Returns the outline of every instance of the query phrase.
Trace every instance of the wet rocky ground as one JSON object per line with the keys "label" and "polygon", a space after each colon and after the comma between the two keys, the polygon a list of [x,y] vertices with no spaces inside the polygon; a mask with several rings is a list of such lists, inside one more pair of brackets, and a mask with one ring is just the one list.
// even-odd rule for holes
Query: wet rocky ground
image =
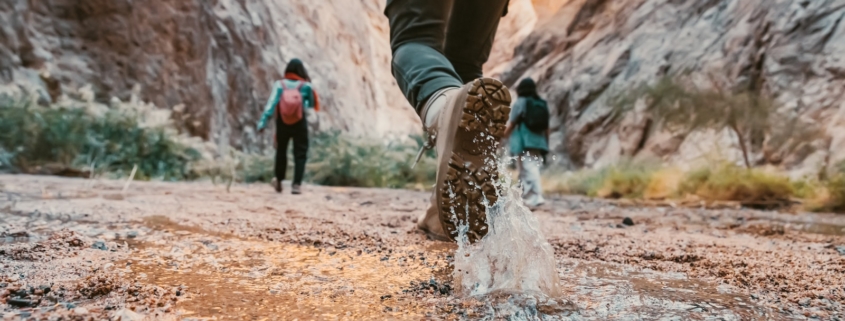
{"label": "wet rocky ground", "polygon": [[0,175],[0,313],[4,319],[71,320],[218,319],[279,320],[496,320],[500,319],[585,320],[845,320],[845,216],[732,209],[716,210],[668,207],[641,207],[575,197],[559,197],[534,212],[553,248],[564,294],[557,305],[523,304],[522,298],[502,294],[494,297],[460,298],[449,268],[456,245],[428,240],[414,229],[416,218],[424,211],[429,196],[414,191],[307,186],[305,195],[277,194],[265,184],[236,185],[227,193],[225,187],[206,183],[133,182],[126,191],[122,181],[69,179],[53,177]]}

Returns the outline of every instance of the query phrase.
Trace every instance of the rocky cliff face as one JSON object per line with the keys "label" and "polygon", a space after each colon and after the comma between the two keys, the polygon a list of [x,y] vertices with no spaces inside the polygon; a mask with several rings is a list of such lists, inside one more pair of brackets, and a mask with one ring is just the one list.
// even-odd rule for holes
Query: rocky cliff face
{"label": "rocky cliff face", "polygon": [[109,101],[111,97],[128,98],[133,89],[140,91],[140,97],[162,107],[184,110],[184,129],[223,145],[259,146],[269,141],[269,134],[256,138],[252,129],[267,98],[272,81],[279,79],[287,61],[296,57],[305,61],[325,109],[313,126],[340,129],[355,135],[381,136],[391,133],[409,133],[419,131],[419,121],[395,85],[391,75],[387,20],[382,13],[384,0],[267,1],[257,0],[153,0],[140,2],[128,0],[45,0],[41,1],[7,0],[0,3],[0,78],[5,82],[33,84],[52,99],[59,99],[62,93],[90,83],[99,101]]}
{"label": "rocky cliff face", "polygon": [[[504,79],[511,84],[526,76],[537,78],[543,94],[553,107],[554,149],[569,156],[576,165],[595,166],[609,163],[624,157],[656,156],[682,164],[703,153],[700,149],[724,148],[729,158],[736,157],[736,139],[728,132],[695,133],[689,136],[674,136],[651,128],[647,115],[631,115],[621,122],[611,122],[608,97],[640,82],[652,82],[664,76],[688,72],[693,75],[714,75],[719,86],[749,88],[774,97],[783,105],[781,112],[794,114],[814,122],[824,129],[826,136],[818,145],[823,146],[817,152],[793,157],[781,165],[805,174],[845,159],[845,136],[843,114],[845,110],[845,22],[845,0],[719,0],[697,1],[649,0],[610,1],[606,0],[570,0],[544,23],[539,23],[517,49],[513,60],[504,68]],[[757,152],[753,157],[758,160],[764,156]]]}

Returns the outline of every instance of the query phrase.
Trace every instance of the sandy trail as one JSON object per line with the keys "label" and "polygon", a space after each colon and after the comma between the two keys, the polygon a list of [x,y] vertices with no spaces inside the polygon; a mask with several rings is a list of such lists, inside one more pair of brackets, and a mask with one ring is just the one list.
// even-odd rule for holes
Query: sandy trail
{"label": "sandy trail", "polygon": [[[414,231],[415,219],[426,209],[428,194],[414,191],[307,186],[305,195],[276,194],[265,184],[237,185],[227,194],[225,187],[204,183],[134,182],[123,196],[123,181],[95,181],[49,177],[1,175],[0,180],[0,303],[5,318],[68,319],[211,319],[292,320],[533,319],[494,303],[502,300],[457,297],[449,266],[455,245],[431,241]],[[662,319],[722,320],[812,319],[845,321],[845,216],[737,210],[623,207],[604,201],[569,197],[556,199],[535,212],[555,253],[567,308],[527,312],[545,320],[653,320]],[[622,225],[625,217],[633,219],[634,226]]]}

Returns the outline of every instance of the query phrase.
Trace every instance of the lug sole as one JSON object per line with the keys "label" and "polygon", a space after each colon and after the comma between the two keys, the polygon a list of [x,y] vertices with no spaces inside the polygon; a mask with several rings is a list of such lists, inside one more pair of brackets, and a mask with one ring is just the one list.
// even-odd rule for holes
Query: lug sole
{"label": "lug sole", "polygon": [[458,236],[458,226],[463,223],[468,225],[467,235],[469,242],[473,243],[483,238],[488,232],[486,209],[496,203],[499,195],[494,182],[498,179],[498,168],[495,155],[506,127],[510,112],[511,96],[509,91],[500,81],[489,78],[479,78],[466,88],[467,94],[461,111],[459,124],[454,137],[454,146],[449,159],[447,172],[438,186],[438,191],[440,198],[440,220],[446,234],[454,241]]}

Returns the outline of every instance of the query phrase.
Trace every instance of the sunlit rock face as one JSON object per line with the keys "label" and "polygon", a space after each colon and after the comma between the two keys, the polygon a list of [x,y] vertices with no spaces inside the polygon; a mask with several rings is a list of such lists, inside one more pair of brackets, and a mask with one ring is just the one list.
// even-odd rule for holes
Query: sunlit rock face
{"label": "sunlit rock face", "polygon": [[845,1],[758,0],[690,1],[646,0],[572,0],[568,1],[534,1],[537,22],[530,33],[517,47],[509,63],[498,67],[506,83],[512,84],[529,75],[538,81],[541,94],[548,99],[554,114],[552,144],[555,151],[569,156],[576,165],[598,166],[629,157],[656,157],[676,163],[686,163],[702,152],[689,153],[688,150],[727,150],[720,156],[736,162],[737,138],[728,131],[715,131],[687,136],[670,134],[656,127],[647,115],[632,113],[620,121],[611,121],[611,109],[606,99],[640,82],[653,82],[667,75],[689,73],[698,86],[704,87],[743,88],[774,97],[782,105],[781,112],[794,114],[821,127],[825,135],[813,143],[814,149],[802,149],[787,155],[772,155],[767,150],[779,148],[765,145],[765,140],[751,142],[752,163],[777,165],[796,173],[807,174],[845,159],[845,135],[843,113],[845,101],[842,91],[845,84]]}
{"label": "sunlit rock face", "polygon": [[254,128],[273,81],[280,78],[287,61],[299,57],[306,63],[325,110],[312,123],[318,130],[338,129],[350,134],[378,137],[419,132],[419,120],[394,83],[390,68],[390,54],[387,19],[383,14],[384,0],[328,0],[312,1],[290,0],[227,0],[211,1],[189,0],[153,0],[140,2],[125,0],[49,0],[37,1],[11,0],[0,3],[0,76],[3,82],[26,84],[54,93],[51,98],[58,99],[62,93],[90,84],[100,101],[107,102],[113,97],[127,99],[137,85],[142,98],[164,109],[182,105],[188,115],[183,121],[186,130],[222,145],[261,146],[271,143],[270,136],[255,137]]}

